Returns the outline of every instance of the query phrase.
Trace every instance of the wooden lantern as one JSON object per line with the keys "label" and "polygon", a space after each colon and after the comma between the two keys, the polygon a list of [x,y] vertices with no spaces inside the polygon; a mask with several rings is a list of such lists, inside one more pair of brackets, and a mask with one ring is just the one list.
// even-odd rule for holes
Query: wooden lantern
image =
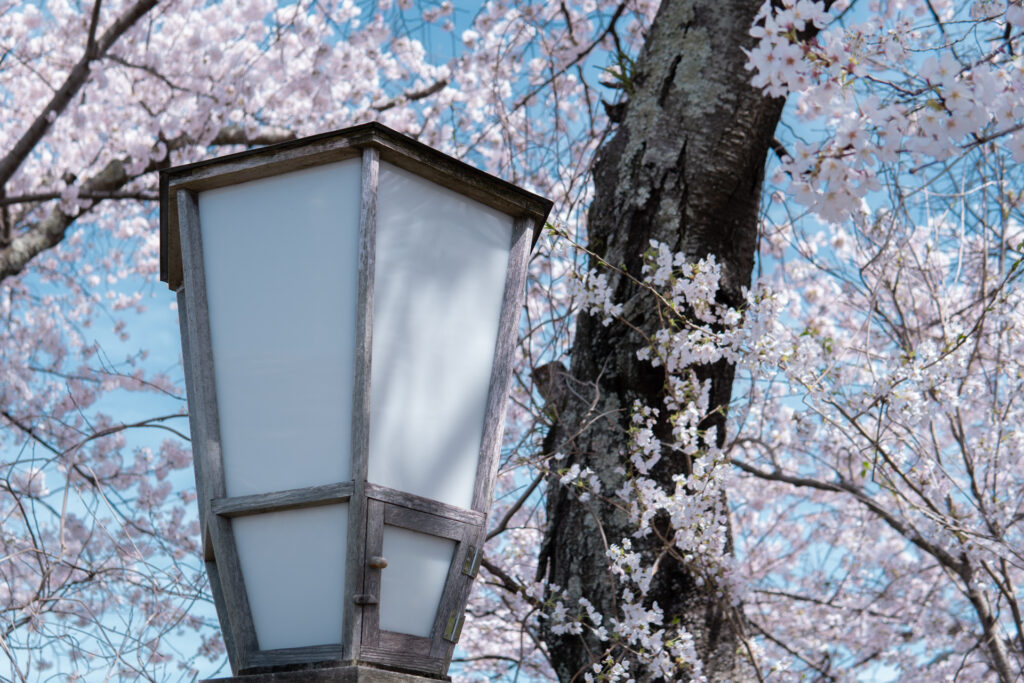
{"label": "wooden lantern", "polygon": [[177,292],[205,562],[234,674],[311,665],[377,667],[435,677],[446,676],[473,578],[477,573],[493,492],[528,257],[552,203],[373,123],[162,171],[161,178],[161,279]]}

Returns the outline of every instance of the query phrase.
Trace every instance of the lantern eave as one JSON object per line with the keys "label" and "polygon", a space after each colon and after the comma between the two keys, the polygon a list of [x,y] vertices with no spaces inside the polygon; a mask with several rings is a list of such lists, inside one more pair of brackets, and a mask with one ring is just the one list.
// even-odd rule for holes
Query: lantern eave
{"label": "lantern eave", "polygon": [[536,243],[553,203],[548,199],[525,190],[376,122],[371,122],[351,127],[188,164],[160,170],[160,279],[175,292],[183,286],[183,276],[176,194],[179,190],[208,190],[360,156],[366,148],[377,149],[381,159],[516,218],[526,218],[532,225],[532,244]]}

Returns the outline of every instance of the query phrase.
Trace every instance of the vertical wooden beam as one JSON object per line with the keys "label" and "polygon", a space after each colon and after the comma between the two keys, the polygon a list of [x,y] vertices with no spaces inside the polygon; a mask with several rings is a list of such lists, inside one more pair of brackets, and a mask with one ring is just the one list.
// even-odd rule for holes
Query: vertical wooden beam
{"label": "vertical wooden beam", "polygon": [[512,369],[518,337],[518,327],[525,294],[526,272],[531,249],[532,230],[535,220],[525,214],[515,219],[512,232],[512,246],[509,257],[498,333],[491,375],[480,454],[471,508],[488,514],[492,503],[494,483],[499,463],[507,400],[510,390]]}
{"label": "vertical wooden beam", "polygon": [[225,634],[225,643],[232,643],[234,652],[230,659],[233,669],[237,671],[244,667],[249,656],[259,649],[232,529],[228,520],[211,513],[209,507],[211,499],[226,497],[226,487],[221,449],[214,364],[206,287],[198,197],[196,191],[177,191],[178,220],[181,237],[187,324],[182,328],[188,336],[186,343],[190,359],[186,360],[189,381],[190,417],[197,440],[193,439],[194,460],[202,482],[204,497],[199,500],[213,550],[218,571],[209,575],[211,582],[219,581],[230,634]]}
{"label": "vertical wooden beam", "polygon": [[446,671],[457,640],[449,640],[445,637],[448,621],[453,618],[457,620],[463,619],[469,593],[472,586],[473,578],[463,571],[467,566],[472,567],[475,553],[482,552],[482,546],[486,533],[486,528],[473,525],[460,524],[459,532],[460,538],[445,585],[432,634],[430,656],[442,660]]}
{"label": "vertical wooden beam", "polygon": [[366,570],[366,545],[361,542],[367,530],[367,500],[365,487],[368,467],[371,403],[371,364],[374,294],[375,252],[379,171],[379,153],[375,147],[365,147],[362,154],[358,290],[351,432],[351,473],[354,489],[349,505],[349,522],[343,614],[343,649],[344,657],[354,662],[358,659],[363,630],[364,606],[355,604],[354,596],[365,593],[364,578]]}
{"label": "vertical wooden beam", "polygon": [[[362,585],[363,592],[359,594],[361,618],[361,647],[379,647],[380,630],[379,626],[380,616],[379,605],[381,585],[381,570],[376,569],[364,572],[364,579]],[[371,555],[378,555],[382,553],[385,502],[370,500],[366,506],[366,532],[364,549]]]}
{"label": "vertical wooden beam", "polygon": [[[193,456],[197,462],[200,457],[200,446],[202,438],[198,408],[201,402],[198,393],[199,374],[195,369],[195,362],[190,348],[188,314],[188,298],[183,287],[176,292],[179,318],[179,324],[183,363],[186,381],[186,397],[189,410],[189,420],[191,443],[193,447]],[[205,543],[206,529],[206,516],[209,510],[206,502],[213,497],[208,495],[203,468],[193,466],[193,470],[195,477],[200,527]]]}
{"label": "vertical wooden beam", "polygon": [[[219,623],[224,624],[230,624],[231,613],[226,604],[218,568],[215,559],[215,554],[208,554],[208,560],[204,562]],[[233,672],[238,672],[244,664],[239,658],[239,646],[234,640],[232,628],[222,628],[222,635],[229,658],[229,662]],[[204,530],[204,536],[208,536]]]}

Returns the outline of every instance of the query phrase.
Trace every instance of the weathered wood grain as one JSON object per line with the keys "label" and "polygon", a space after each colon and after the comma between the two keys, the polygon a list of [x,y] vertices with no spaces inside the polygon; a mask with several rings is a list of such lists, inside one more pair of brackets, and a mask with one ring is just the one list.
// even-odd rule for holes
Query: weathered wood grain
{"label": "weathered wood grain", "polygon": [[223,157],[207,162],[200,162],[192,167],[176,167],[173,174],[169,175],[168,188],[172,192],[183,187],[196,191],[212,189],[277,175],[352,158],[361,154],[361,140],[357,137],[345,139],[338,138],[311,142],[304,146],[294,147],[295,142],[281,143],[292,146],[280,149],[275,145]]}
{"label": "weathered wood grain", "polygon": [[[365,593],[364,579],[367,551],[366,544],[355,541],[363,538],[366,531],[367,505],[365,486],[368,467],[371,403],[372,322],[373,318],[376,231],[379,172],[379,156],[375,148],[366,148],[362,150],[361,169],[361,187],[358,261],[359,265],[355,339],[353,395],[351,422],[351,470],[354,482],[354,491],[349,510],[349,546],[346,558],[345,596]],[[346,598],[343,607],[343,620],[345,630],[343,637],[345,658],[354,661],[359,650],[363,629],[363,615],[365,608]]]}
{"label": "weathered wood grain", "polygon": [[204,680],[200,683],[436,683],[440,680],[451,680],[446,676],[434,676],[428,677],[410,673],[389,670],[370,666],[357,666],[347,665],[338,667],[326,665],[303,666],[298,666],[291,670],[267,672],[243,676]]}
{"label": "weathered wood grain", "polygon": [[184,247],[182,254],[183,266],[189,274],[185,287],[188,346],[190,360],[186,364],[187,384],[191,385],[196,404],[189,404],[190,420],[195,420],[198,439],[193,439],[194,461],[207,498],[200,499],[200,505],[207,508],[202,515],[205,521],[204,528],[212,545],[217,565],[217,574],[209,578],[218,580],[227,619],[221,626],[232,632],[229,639],[235,651],[230,659],[235,666],[244,666],[249,655],[257,649],[257,641],[232,530],[228,521],[210,513],[208,507],[212,498],[226,497],[226,486],[222,459],[213,353],[210,328],[198,201],[198,195],[191,191],[179,191],[176,196]]}
{"label": "weathered wood grain", "polygon": [[[388,634],[389,647],[363,646],[359,658],[364,661],[400,669],[420,671],[438,676],[442,676],[447,673],[444,661],[429,656],[405,652],[401,649],[390,649],[390,647],[400,648],[408,648],[408,641],[403,638],[391,639],[391,636],[400,636],[404,634]],[[417,638],[414,636],[407,636],[407,638]]]}
{"label": "weathered wood grain", "polygon": [[238,671],[247,666],[250,659],[259,649],[258,642],[234,535],[230,520],[211,514],[208,525],[209,531],[216,554],[217,574],[210,577],[211,581],[217,579],[220,587],[227,619],[221,621],[222,629],[229,629],[236,649],[236,655],[234,659],[237,663],[234,671]]}
{"label": "weathered wood grain", "polygon": [[229,624],[230,614],[223,592],[219,572],[215,560],[215,555],[211,552],[204,563],[209,581],[214,604],[219,623],[222,624],[221,634],[224,641],[232,671],[238,671],[243,663],[237,659],[239,651],[238,644],[234,642],[234,630],[227,626]]}
{"label": "weathered wood grain", "polygon": [[469,510],[438,501],[402,491],[370,483],[366,483],[366,490],[367,496],[374,499],[469,524],[483,525],[486,519],[486,513],[475,510]]}
{"label": "weathered wood grain", "polygon": [[504,294],[485,414],[485,422],[480,450],[480,456],[472,501],[472,509],[488,515],[492,503],[494,483],[499,463],[507,400],[510,390],[515,348],[518,342],[518,327],[525,294],[526,271],[531,248],[530,229],[532,219],[528,216],[520,216],[514,223],[511,248],[506,275]]}
{"label": "weathered wood grain", "polygon": [[259,669],[317,662],[342,662],[342,650],[340,644],[327,644],[314,646],[268,650],[263,650],[252,654],[247,663],[246,669],[241,672]]}
{"label": "weathered wood grain", "polygon": [[436,683],[440,680],[451,680],[446,676],[437,676],[427,677],[410,673],[395,671],[368,666],[354,666],[348,665],[339,667],[329,666],[299,667],[293,670],[269,672],[239,677],[209,679],[200,683]]}
{"label": "weathered wood grain", "polygon": [[384,509],[384,523],[386,524],[461,542],[464,535],[467,524],[463,522],[446,518],[400,506],[386,505]]}
{"label": "weathered wood grain", "polygon": [[[185,290],[180,288],[177,292],[177,300],[183,364],[186,378],[186,395],[187,405],[191,413],[195,413],[202,402],[199,396],[199,387],[198,372],[195,368],[195,358],[191,352],[188,316],[189,306]],[[193,466],[195,480],[201,533],[205,536],[205,525],[207,508],[204,502],[210,498],[205,481],[203,468]],[[190,415],[189,424],[191,442],[193,446],[194,458],[198,458],[203,436],[198,415]]]}
{"label": "weathered wood grain", "polygon": [[470,547],[481,548],[486,529],[482,526],[461,525],[461,534],[440,601],[432,633],[430,656],[445,661],[446,670],[457,640],[449,640],[444,636],[448,620],[454,615],[457,619],[463,615],[473,579],[463,573],[462,569],[470,552]]}
{"label": "weathered wood grain", "polygon": [[[379,649],[393,652],[407,662],[411,659],[418,660],[430,657],[430,646],[431,642],[429,638],[406,634],[386,631],[382,631],[380,636]],[[392,661],[397,665],[400,660],[396,659]]]}
{"label": "weathered wood grain", "polygon": [[[371,570],[367,572],[364,568],[361,594],[373,597],[378,602],[362,607],[361,638],[358,657],[363,658],[365,651],[369,648],[379,647],[380,633],[379,623],[380,615],[379,606],[381,579],[381,570]],[[384,510],[385,504],[374,500],[367,500],[366,509],[366,530],[365,553],[370,556],[382,555],[383,545]]]}
{"label": "weathered wood grain", "polygon": [[230,518],[247,515],[319,506],[350,501],[354,488],[352,481],[332,484],[243,496],[219,498],[211,500],[211,511],[215,514]]}

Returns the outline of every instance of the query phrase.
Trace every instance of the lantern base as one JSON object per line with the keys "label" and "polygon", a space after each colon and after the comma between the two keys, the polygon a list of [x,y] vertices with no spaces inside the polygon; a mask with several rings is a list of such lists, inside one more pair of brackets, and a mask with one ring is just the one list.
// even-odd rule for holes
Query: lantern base
{"label": "lantern base", "polygon": [[381,669],[365,666],[343,666],[337,667],[271,672],[203,680],[198,683],[437,683],[451,680],[447,676],[443,679],[425,677],[413,674]]}

